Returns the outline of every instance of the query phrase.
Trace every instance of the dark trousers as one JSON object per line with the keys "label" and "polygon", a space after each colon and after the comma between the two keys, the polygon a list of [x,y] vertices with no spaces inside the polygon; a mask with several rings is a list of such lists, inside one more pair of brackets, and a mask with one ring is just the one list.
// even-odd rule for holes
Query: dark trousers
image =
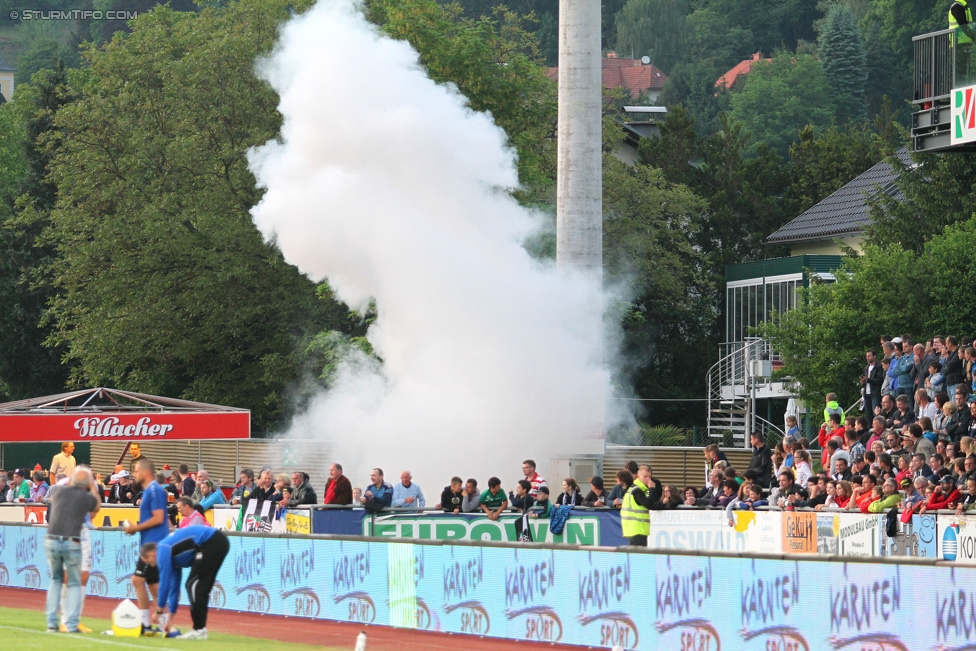
{"label": "dark trousers", "polygon": [[867,416],[869,421],[872,421],[875,416],[875,407],[880,407],[881,403],[881,397],[880,392],[870,395],[864,394],[864,412]]}
{"label": "dark trousers", "polygon": [[630,546],[638,546],[647,547],[647,535],[636,535],[629,538]]}
{"label": "dark trousers", "polygon": [[198,555],[193,564],[186,585],[191,611],[191,616],[194,629],[205,629],[206,625],[210,594],[221,566],[229,550],[229,542],[225,534],[218,529],[211,538],[200,546]]}

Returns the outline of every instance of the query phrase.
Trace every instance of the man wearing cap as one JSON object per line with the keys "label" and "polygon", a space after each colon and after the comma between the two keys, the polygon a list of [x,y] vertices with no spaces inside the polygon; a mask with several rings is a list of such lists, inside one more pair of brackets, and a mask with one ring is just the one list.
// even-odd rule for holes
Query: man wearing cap
{"label": "man wearing cap", "polygon": [[870,473],[870,465],[867,463],[863,454],[857,454],[852,457],[851,472],[851,477],[862,477]]}
{"label": "man wearing cap", "polygon": [[12,483],[13,489],[13,501],[18,502],[26,502],[30,500],[31,484],[27,479],[30,474],[26,469],[15,469]]}
{"label": "man wearing cap", "polygon": [[112,476],[113,485],[108,498],[108,503],[115,504],[133,504],[137,492],[134,488],[132,478],[126,470],[122,470]]}
{"label": "man wearing cap", "polygon": [[75,447],[74,442],[63,442],[61,448],[61,453],[53,456],[50,468],[49,476],[53,481],[57,481],[57,477],[62,474],[70,478],[77,464],[73,454]]}
{"label": "man wearing cap", "polygon": [[919,512],[924,513],[931,510],[948,509],[955,509],[957,503],[961,500],[962,496],[961,492],[955,485],[955,480],[951,477],[944,477],[936,487],[929,499],[927,503],[920,508]]}

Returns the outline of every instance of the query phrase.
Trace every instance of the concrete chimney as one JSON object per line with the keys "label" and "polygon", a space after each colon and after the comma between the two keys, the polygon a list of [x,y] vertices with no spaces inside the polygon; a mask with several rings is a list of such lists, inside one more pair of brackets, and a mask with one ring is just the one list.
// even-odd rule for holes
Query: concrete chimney
{"label": "concrete chimney", "polygon": [[557,266],[561,268],[587,270],[602,274],[602,121],[601,0],[560,0],[559,19],[557,187]]}

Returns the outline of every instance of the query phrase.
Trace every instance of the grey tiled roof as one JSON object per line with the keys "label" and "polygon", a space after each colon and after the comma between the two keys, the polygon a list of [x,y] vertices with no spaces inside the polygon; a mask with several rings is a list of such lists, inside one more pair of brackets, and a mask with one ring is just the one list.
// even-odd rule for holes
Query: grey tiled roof
{"label": "grey tiled roof", "polygon": [[0,56],[0,71],[15,71],[15,68],[11,66],[4,60],[2,56]]}
{"label": "grey tiled roof", "polygon": [[[892,185],[898,176],[887,162],[881,161],[821,201],[810,208],[766,238],[767,243],[783,243],[824,238],[859,232],[872,222],[868,200],[880,192],[887,192],[896,198],[901,198],[901,193]],[[896,152],[900,160],[907,165],[911,164],[909,153],[904,148]]]}

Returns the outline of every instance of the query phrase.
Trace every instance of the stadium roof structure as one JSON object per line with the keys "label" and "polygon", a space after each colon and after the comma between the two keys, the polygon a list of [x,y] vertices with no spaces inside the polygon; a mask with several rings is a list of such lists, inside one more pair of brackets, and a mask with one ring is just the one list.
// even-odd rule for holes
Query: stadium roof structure
{"label": "stadium roof structure", "polygon": [[99,387],[89,389],[15,401],[0,404],[0,442],[82,441],[105,440],[125,441],[131,443],[146,440],[250,439],[250,410]]}
{"label": "stadium roof structure", "polygon": [[[766,238],[768,244],[785,244],[851,234],[861,232],[872,223],[870,200],[883,192],[897,199],[903,198],[895,183],[900,174],[886,161],[882,160],[810,208]],[[909,167],[913,164],[907,149],[900,149],[896,154],[901,162]]]}

